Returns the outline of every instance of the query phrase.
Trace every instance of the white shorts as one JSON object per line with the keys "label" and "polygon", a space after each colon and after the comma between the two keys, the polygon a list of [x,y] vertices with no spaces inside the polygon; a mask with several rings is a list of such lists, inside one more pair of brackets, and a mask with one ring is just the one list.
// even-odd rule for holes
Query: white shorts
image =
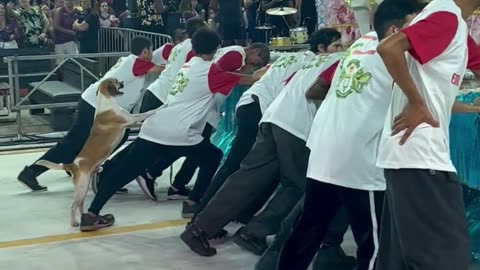
{"label": "white shorts", "polygon": [[[59,55],[66,54],[79,54],[77,44],[73,41],[71,41],[66,43],[60,44],[55,44],[55,54]],[[61,61],[63,61],[63,58],[59,58],[58,60],[57,58],[57,64],[60,64]]]}

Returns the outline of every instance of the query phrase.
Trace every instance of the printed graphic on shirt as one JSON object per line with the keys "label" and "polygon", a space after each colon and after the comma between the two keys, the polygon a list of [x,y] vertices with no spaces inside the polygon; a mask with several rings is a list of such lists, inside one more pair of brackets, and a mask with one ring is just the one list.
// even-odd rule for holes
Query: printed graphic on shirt
{"label": "printed graphic on shirt", "polygon": [[122,58],[124,57],[120,57],[116,63],[112,68],[113,69],[118,68],[122,62]]}
{"label": "printed graphic on shirt", "polygon": [[317,56],[314,60],[310,61],[302,66],[301,70],[309,69],[314,67],[318,68],[319,67],[324,63],[325,63],[329,56],[327,55],[320,55],[322,56]]}
{"label": "printed graphic on shirt", "polygon": [[346,67],[341,66],[340,71],[340,79],[337,84],[336,89],[336,94],[338,98],[346,98],[354,92],[358,93],[362,93],[366,85],[368,85],[371,80],[372,76],[371,72],[365,72],[361,66],[360,61],[356,59],[351,59]]}
{"label": "printed graphic on shirt", "polygon": [[170,62],[174,62],[176,58],[180,52],[180,50],[176,45],[172,50],[169,58],[168,60],[169,64]]}
{"label": "printed graphic on shirt", "polygon": [[170,95],[174,96],[179,93],[184,91],[184,90],[187,86],[189,82],[189,79],[184,76],[183,72],[179,72],[176,77],[175,81],[170,92]]}
{"label": "printed graphic on shirt", "polygon": [[284,56],[277,60],[271,67],[272,68],[286,68],[298,62],[298,60],[295,55],[290,55],[292,56]]}

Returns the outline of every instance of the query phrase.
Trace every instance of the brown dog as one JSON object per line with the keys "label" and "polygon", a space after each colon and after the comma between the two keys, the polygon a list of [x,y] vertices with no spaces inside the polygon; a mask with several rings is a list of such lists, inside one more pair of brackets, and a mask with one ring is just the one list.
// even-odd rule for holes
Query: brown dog
{"label": "brown dog", "polygon": [[109,157],[120,142],[126,130],[127,126],[143,121],[155,113],[159,109],[140,114],[131,114],[117,105],[115,97],[124,94],[120,91],[123,87],[123,83],[113,78],[102,81],[97,91],[97,106],[95,114],[95,119],[92,126],[90,135],[84,145],[80,153],[71,164],[58,164],[43,160],[39,160],[36,164],[55,170],[63,170],[71,172],[74,186],[74,200],[71,209],[71,226],[80,226],[76,219],[76,211],[83,215],[84,209],[84,201],[89,189],[92,174],[96,172],[97,168]]}

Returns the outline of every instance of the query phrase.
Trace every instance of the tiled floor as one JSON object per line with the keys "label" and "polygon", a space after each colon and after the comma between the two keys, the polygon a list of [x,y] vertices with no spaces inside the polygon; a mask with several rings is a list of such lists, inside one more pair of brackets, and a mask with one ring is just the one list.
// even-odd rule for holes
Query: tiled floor
{"label": "tiled floor", "polygon": [[[166,201],[166,189],[169,185],[168,172],[159,180],[160,201],[152,202],[146,198],[135,183],[129,185],[129,194],[116,195],[107,205],[103,213],[113,213],[116,217],[116,224],[112,228],[94,233],[79,233],[76,229],[69,227],[69,210],[72,194],[72,186],[69,179],[64,172],[47,172],[39,178],[40,183],[49,186],[49,191],[41,193],[31,193],[15,181],[16,176],[23,166],[34,161],[42,153],[26,153],[22,154],[0,155],[0,269],[25,270],[50,270],[55,269],[78,270],[104,269],[127,270],[131,269],[140,270],[252,270],[255,263],[258,258],[242,250],[230,241],[218,246],[218,255],[212,258],[203,258],[195,255],[179,241],[178,236],[183,229],[186,221],[180,218],[180,202]],[[349,235],[344,243],[348,253],[353,253],[355,246]],[[91,200],[93,195],[89,193],[86,206]],[[229,226],[230,232],[234,232],[235,228]],[[472,269],[480,270],[480,266]]]}

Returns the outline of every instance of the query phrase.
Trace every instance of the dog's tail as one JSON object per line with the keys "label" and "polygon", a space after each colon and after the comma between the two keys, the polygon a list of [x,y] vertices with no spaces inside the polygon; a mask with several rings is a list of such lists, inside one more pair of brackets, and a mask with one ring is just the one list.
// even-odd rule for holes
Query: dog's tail
{"label": "dog's tail", "polygon": [[53,170],[64,170],[73,174],[75,173],[76,167],[74,164],[66,164],[58,163],[60,164],[55,163],[45,160],[40,160],[36,162],[35,165],[38,165],[46,167]]}

